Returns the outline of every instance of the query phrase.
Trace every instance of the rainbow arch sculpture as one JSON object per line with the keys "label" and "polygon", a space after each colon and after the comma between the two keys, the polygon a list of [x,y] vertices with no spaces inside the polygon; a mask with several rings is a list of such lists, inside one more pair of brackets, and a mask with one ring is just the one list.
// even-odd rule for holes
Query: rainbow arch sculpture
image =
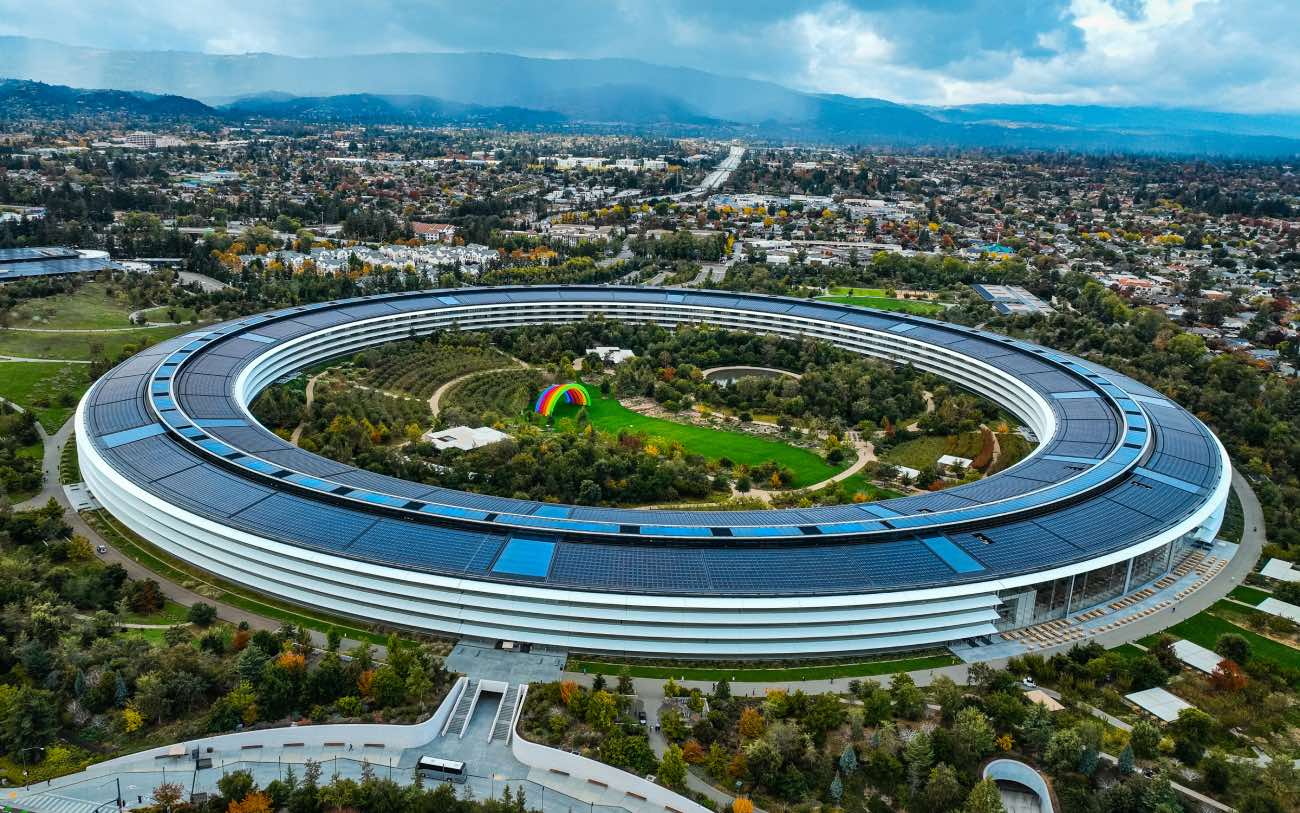
{"label": "rainbow arch sculpture", "polygon": [[550,386],[542,391],[535,404],[534,411],[543,416],[550,416],[562,397],[569,403],[584,406],[590,404],[590,398],[584,386],[577,383],[564,383]]}

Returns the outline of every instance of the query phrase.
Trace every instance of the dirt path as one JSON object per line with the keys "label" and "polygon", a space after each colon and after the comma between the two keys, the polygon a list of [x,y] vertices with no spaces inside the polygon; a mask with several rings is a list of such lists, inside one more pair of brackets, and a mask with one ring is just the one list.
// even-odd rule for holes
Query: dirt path
{"label": "dirt path", "polygon": [[[512,369],[512,367],[501,367],[487,370],[480,370],[467,373],[449,380],[437,388],[429,398],[428,404],[432,417],[436,420],[440,413],[442,399],[454,386],[464,381],[477,376],[489,373]],[[530,365],[520,360],[514,359],[520,367],[527,369]]]}
{"label": "dirt path", "polygon": [[[933,394],[928,391],[923,391],[922,395],[925,405],[925,411],[927,414],[935,412],[935,404]],[[919,428],[919,422],[914,422],[905,428],[907,432],[916,432]]]}
{"label": "dirt path", "polygon": [[[304,414],[309,411],[314,399],[314,393],[316,384],[318,380],[326,375],[329,371],[324,371],[310,378],[307,383],[305,394],[306,399],[304,409]],[[293,445],[298,446],[301,435],[305,428],[306,422],[305,418],[295,428],[288,441]]]}
{"label": "dirt path", "polygon": [[997,433],[982,423],[980,428],[990,431],[993,441],[992,453],[988,468],[991,469],[999,460],[1001,452],[1000,445],[1000,441]]}

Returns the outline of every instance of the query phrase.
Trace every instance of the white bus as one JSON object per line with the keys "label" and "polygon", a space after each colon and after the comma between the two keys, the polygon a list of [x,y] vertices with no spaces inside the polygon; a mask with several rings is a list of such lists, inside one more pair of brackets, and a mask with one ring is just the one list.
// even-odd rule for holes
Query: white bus
{"label": "white bus", "polygon": [[417,767],[421,772],[426,772],[434,779],[458,783],[465,783],[467,776],[463,762],[427,756],[422,756],[419,760]]}

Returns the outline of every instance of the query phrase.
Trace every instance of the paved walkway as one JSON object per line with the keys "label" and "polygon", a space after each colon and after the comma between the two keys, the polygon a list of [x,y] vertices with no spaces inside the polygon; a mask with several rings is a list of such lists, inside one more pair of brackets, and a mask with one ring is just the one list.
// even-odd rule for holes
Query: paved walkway
{"label": "paved walkway", "polygon": [[25,357],[6,355],[0,355],[0,362],[48,363],[83,364],[91,364],[90,360],[82,360],[51,358],[43,358]]}
{"label": "paved walkway", "polygon": [[36,429],[43,442],[43,457],[42,466],[43,482],[41,491],[31,498],[14,506],[16,510],[30,510],[45,506],[51,498],[58,500],[63,493],[60,472],[62,449],[72,435],[74,422],[71,417],[51,436],[40,423],[36,423]]}

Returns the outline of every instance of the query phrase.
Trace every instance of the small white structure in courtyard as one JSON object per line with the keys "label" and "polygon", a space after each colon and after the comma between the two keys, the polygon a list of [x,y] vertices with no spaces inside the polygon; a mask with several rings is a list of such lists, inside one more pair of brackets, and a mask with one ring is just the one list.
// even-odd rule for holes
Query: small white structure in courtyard
{"label": "small white structure in courtyard", "polygon": [[970,467],[973,462],[972,459],[946,454],[938,458],[937,464],[946,468],[956,468],[965,469]]}
{"label": "small white structure in courtyard", "polygon": [[635,357],[635,355],[631,350],[608,346],[589,348],[586,352],[587,356],[593,354],[599,357],[608,364],[618,364]]}
{"label": "small white structure in courtyard", "polygon": [[423,435],[423,440],[432,444],[440,451],[451,448],[467,451],[496,443],[509,438],[508,434],[489,427],[472,428],[467,426],[457,426],[439,430],[430,430]]}

